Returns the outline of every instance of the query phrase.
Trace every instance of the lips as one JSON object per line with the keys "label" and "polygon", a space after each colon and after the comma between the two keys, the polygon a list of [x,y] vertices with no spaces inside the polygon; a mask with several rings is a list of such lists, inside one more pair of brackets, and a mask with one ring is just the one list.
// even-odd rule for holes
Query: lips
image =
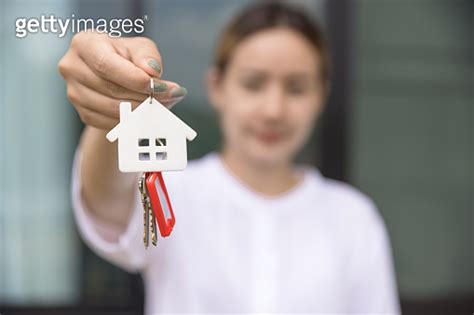
{"label": "lips", "polygon": [[278,142],[283,139],[283,135],[281,133],[275,132],[256,132],[255,134],[258,139],[263,142],[266,143],[270,144]]}

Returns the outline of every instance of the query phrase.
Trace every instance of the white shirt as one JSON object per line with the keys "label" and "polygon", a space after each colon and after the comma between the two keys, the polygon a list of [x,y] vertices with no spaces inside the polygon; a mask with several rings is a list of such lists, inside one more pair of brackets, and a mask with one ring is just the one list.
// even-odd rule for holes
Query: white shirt
{"label": "white shirt", "polygon": [[253,191],[234,177],[222,163],[217,153],[211,153],[198,160],[190,161],[186,170],[179,172],[165,172],[164,176],[176,219],[174,230],[168,238],[158,238],[157,247],[150,246],[146,251],[143,244],[143,211],[137,188],[132,216],[125,232],[115,231],[92,216],[81,198],[80,155],[78,150],[74,163],[72,185],[72,197],[75,216],[82,238],[98,255],[130,272],[142,272],[145,286],[145,314],[180,313],[239,313],[256,312],[267,313],[358,314],[399,314],[400,310],[393,267],[390,243],[382,217],[370,199],[347,184],[325,178],[313,167],[304,167],[304,179],[298,186],[283,195],[273,198],[263,196]]}

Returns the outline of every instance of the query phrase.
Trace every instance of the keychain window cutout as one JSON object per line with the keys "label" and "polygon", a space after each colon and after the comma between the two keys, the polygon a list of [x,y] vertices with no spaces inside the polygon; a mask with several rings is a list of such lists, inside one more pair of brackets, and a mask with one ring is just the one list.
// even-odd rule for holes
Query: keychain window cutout
{"label": "keychain window cutout", "polygon": [[156,160],[165,160],[167,159],[167,155],[166,152],[156,152]]}
{"label": "keychain window cutout", "polygon": [[147,152],[140,152],[139,155],[139,160],[142,161],[149,161],[150,159],[150,154]]}
{"label": "keychain window cutout", "polygon": [[166,146],[166,139],[164,138],[156,138],[155,141],[155,147],[161,147],[159,148],[155,148],[149,145],[151,141],[151,139],[138,139],[139,148],[141,152],[139,152],[139,159],[142,161],[149,161],[150,159],[150,153],[152,156],[154,152],[155,156],[155,159],[158,161],[167,159],[167,154],[165,146]]}
{"label": "keychain window cutout", "polygon": [[166,139],[164,138],[156,138],[155,141],[155,146],[166,146]]}
{"label": "keychain window cutout", "polygon": [[138,145],[141,147],[148,147],[149,145],[149,139],[138,139]]}
{"label": "keychain window cutout", "polygon": [[198,135],[195,131],[154,98],[149,97],[134,110],[132,112],[132,105],[129,101],[120,103],[120,122],[107,134],[107,138],[111,143],[118,139],[118,161],[120,171],[125,172],[157,172],[164,171],[183,170],[187,164],[187,140],[192,141]]}

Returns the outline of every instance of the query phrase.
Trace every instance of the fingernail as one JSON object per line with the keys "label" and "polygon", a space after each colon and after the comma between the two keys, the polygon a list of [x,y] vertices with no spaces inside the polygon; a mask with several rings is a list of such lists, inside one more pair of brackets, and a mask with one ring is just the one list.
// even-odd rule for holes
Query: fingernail
{"label": "fingernail", "polygon": [[154,86],[154,92],[165,92],[167,90],[168,86],[164,83],[160,82],[161,83],[155,83]]}
{"label": "fingernail", "polygon": [[178,87],[180,88],[175,88],[171,91],[170,95],[174,98],[179,97],[184,97],[187,93],[187,89],[183,87]]}
{"label": "fingernail", "polygon": [[161,74],[162,69],[160,64],[159,64],[157,60],[153,59],[151,59],[148,63],[149,66],[153,69],[159,74]]}
{"label": "fingernail", "polygon": [[179,98],[175,98],[171,99],[167,106],[168,109],[171,109],[172,108],[184,98],[185,97],[177,97]]}

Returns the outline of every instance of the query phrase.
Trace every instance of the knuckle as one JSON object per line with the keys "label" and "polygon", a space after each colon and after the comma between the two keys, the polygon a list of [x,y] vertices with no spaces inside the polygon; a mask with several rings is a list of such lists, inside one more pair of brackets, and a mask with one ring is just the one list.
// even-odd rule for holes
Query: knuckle
{"label": "knuckle", "polygon": [[134,40],[135,41],[137,45],[147,47],[153,50],[155,50],[159,57],[161,58],[157,44],[152,40],[146,37],[140,36],[139,37],[135,37]]}
{"label": "knuckle", "polygon": [[109,81],[106,81],[106,88],[107,92],[110,96],[118,98],[123,94],[123,90],[121,87],[114,83]]}
{"label": "knuckle", "polygon": [[82,37],[81,32],[74,34],[71,40],[71,47],[73,47],[77,45],[81,38]]}
{"label": "knuckle", "polygon": [[66,78],[71,71],[70,72],[71,66],[71,64],[69,60],[70,58],[68,53],[62,57],[59,61],[57,65],[59,73],[65,78]]}
{"label": "knuckle", "polygon": [[103,77],[106,76],[107,72],[108,65],[107,61],[107,57],[106,55],[102,53],[103,54],[98,54],[95,59],[93,67],[99,76]]}
{"label": "knuckle", "polygon": [[91,112],[83,110],[81,111],[79,111],[79,116],[82,122],[89,125],[90,124],[94,121],[92,121],[92,116]]}
{"label": "knuckle", "polygon": [[60,59],[57,65],[59,73],[60,73],[64,78],[67,72],[67,64],[65,60],[65,57],[64,57]]}
{"label": "knuckle", "polygon": [[71,47],[75,47],[82,42],[83,38],[85,37],[87,33],[83,31],[82,31],[73,35],[72,39],[71,40]]}
{"label": "knuckle", "polygon": [[110,111],[113,118],[119,118],[120,106],[120,102],[112,101],[111,101],[109,105]]}
{"label": "knuckle", "polygon": [[78,101],[78,96],[75,89],[69,85],[68,84],[67,91],[67,97],[70,102],[74,104],[76,104]]}

